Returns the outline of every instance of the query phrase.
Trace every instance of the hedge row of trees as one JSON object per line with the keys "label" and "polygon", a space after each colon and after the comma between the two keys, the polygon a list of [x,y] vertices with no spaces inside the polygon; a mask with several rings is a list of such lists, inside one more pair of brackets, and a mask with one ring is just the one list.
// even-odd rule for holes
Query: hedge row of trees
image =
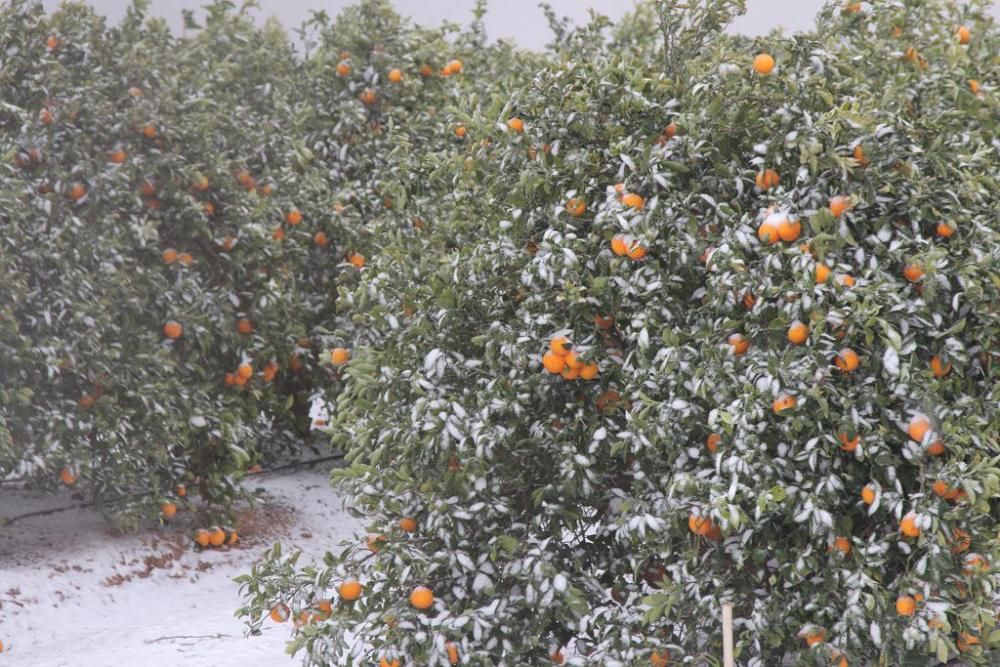
{"label": "hedge row of trees", "polygon": [[[315,665],[713,664],[720,654],[719,606],[735,603],[738,660],[745,664],[993,664],[1000,650],[995,604],[1000,437],[998,394],[1000,35],[984,0],[959,5],[943,0],[829,4],[810,32],[748,39],[727,36],[720,29],[745,8],[742,0],[649,1],[615,25],[601,18],[574,29],[550,13],[554,43],[541,55],[486,42],[480,24],[424,30],[399,18],[384,1],[367,0],[333,20],[317,13],[298,54],[274,25],[257,28],[222,2],[185,38],[172,37],[138,6],[114,29],[78,6],[50,17],[22,1],[5,24],[4,135],[10,151],[0,203],[6,234],[0,268],[14,295],[2,317],[4,466],[31,461],[48,481],[64,467],[99,498],[151,511],[186,480],[219,506],[232,500],[245,465],[302,441],[310,396],[332,402],[328,433],[350,462],[333,477],[370,530],[310,565],[276,545],[243,581],[248,631],[288,618],[295,622],[289,650]],[[169,248],[192,254],[192,265],[163,259]]]}

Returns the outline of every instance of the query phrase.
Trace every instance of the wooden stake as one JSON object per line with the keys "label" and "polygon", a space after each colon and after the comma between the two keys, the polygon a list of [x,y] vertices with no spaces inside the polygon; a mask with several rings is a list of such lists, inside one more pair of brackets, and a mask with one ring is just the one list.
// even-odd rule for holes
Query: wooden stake
{"label": "wooden stake", "polygon": [[734,656],[733,627],[733,616],[732,614],[733,606],[731,602],[723,602],[722,607],[723,641],[723,663],[724,667],[735,667]]}

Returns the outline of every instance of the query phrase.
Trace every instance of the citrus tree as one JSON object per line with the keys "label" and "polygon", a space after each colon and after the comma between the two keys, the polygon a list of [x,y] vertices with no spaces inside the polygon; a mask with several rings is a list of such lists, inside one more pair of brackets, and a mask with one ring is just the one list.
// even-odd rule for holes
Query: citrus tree
{"label": "citrus tree", "polygon": [[467,134],[480,139],[460,161],[417,151],[401,167],[437,188],[439,231],[457,242],[414,253],[410,237],[391,238],[354,287],[343,285],[339,304],[355,305],[353,350],[330,427],[334,443],[348,450],[349,467],[333,475],[370,531],[311,565],[275,546],[242,582],[249,630],[291,617],[297,626],[289,647],[311,665],[713,664],[721,653],[720,604],[732,602],[740,664],[934,664],[958,656],[968,664],[993,664],[1000,650],[994,603],[1000,422],[997,418],[998,190],[998,33],[983,1],[961,5],[935,0],[827,6],[811,32],[749,39],[724,36],[718,29],[744,8],[735,0],[647,3],[610,30],[603,19],[574,31],[559,23],[551,50],[464,113]]}

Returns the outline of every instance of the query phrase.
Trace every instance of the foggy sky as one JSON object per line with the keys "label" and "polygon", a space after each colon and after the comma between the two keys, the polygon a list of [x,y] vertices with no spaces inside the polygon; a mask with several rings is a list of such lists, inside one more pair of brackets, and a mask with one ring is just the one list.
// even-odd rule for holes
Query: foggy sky
{"label": "foggy sky", "polygon": [[[538,0],[488,0],[489,11],[486,17],[487,31],[491,38],[510,38],[520,45],[530,48],[540,48],[551,38],[546,21],[538,5]],[[823,0],[747,0],[748,12],[734,23],[730,31],[751,35],[763,34],[780,25],[788,31],[810,28]],[[446,19],[464,23],[470,19],[474,0],[392,0],[400,14],[412,17],[418,24],[435,25]],[[259,0],[261,19],[274,15],[288,28],[296,27],[309,16],[309,11],[321,9],[334,16],[343,7],[354,3],[350,0]],[[587,21],[589,7],[616,20],[633,5],[630,0],[548,0],[558,14],[570,17],[578,24]],[[205,4],[204,0],[152,0],[151,14],[165,18],[179,32],[181,24],[180,13],[183,8],[195,9]],[[131,0],[86,0],[113,22],[118,22]],[[59,5],[58,0],[45,0],[44,4],[50,10]],[[1000,2],[994,2],[993,14],[1000,18]]]}

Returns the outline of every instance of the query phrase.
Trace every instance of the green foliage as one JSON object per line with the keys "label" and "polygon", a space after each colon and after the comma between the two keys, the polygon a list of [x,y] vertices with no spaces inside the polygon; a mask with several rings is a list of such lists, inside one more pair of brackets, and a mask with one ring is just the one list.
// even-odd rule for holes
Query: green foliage
{"label": "green foliage", "polygon": [[[335,603],[332,618],[301,625],[291,645],[310,664],[448,664],[447,641],[468,665],[545,664],[557,649],[574,665],[649,664],[655,650],[677,663],[714,664],[721,653],[720,601],[734,602],[740,664],[931,664],[959,656],[969,664],[994,664],[1000,649],[993,599],[997,574],[968,567],[971,553],[996,563],[995,503],[1000,486],[1000,422],[997,418],[998,193],[998,33],[982,2],[959,6],[943,1],[881,3],[859,12],[828,6],[812,32],[747,41],[718,32],[743,3],[722,0],[691,3],[649,2],[608,32],[606,19],[572,30],[551,15],[556,40],[545,56],[522,56],[520,73],[454,109],[473,140],[462,155],[407,145],[392,172],[424,183],[420,210],[433,238],[389,234],[358,285],[342,285],[337,307],[351,311],[352,358],[330,424],[333,442],[348,451],[349,466],[333,477],[384,544],[372,552],[360,536],[312,571],[272,554],[245,581],[247,622],[256,632],[272,604],[308,611],[352,576],[366,587],[360,601]],[[580,358],[601,367],[594,380],[565,380],[542,369],[542,357],[557,334],[570,337]],[[801,239],[772,245],[757,236],[760,225],[783,217],[802,221]],[[639,262],[610,251],[614,236],[626,235],[648,251]],[[437,599],[431,611],[417,611],[407,601],[415,586],[431,587]],[[934,428],[921,443],[908,438],[907,425],[915,414],[927,415]],[[785,333],[795,319],[810,326],[806,344],[791,345]],[[860,355],[859,368],[844,372],[833,363],[845,346]],[[766,77],[751,68],[758,52],[773,54],[778,67]],[[509,63],[502,58],[467,69],[480,81]],[[777,170],[780,184],[765,192],[754,185],[763,169]],[[918,598],[915,616],[896,614],[899,596]],[[771,404],[784,392],[797,399],[794,409],[776,413]],[[833,196],[848,196],[850,209],[838,218],[828,206]],[[915,513],[919,537],[901,535],[901,518]],[[642,208],[627,207],[614,185],[643,198]],[[733,333],[750,341],[742,356],[726,342]],[[969,549],[954,552],[956,529],[971,535]],[[931,370],[934,355],[953,367],[939,378]],[[971,44],[958,44],[955,25],[970,27]],[[911,263],[925,271],[915,283],[903,276]],[[816,283],[818,264],[830,268],[831,280]],[[568,213],[571,199],[586,205],[580,218]],[[399,528],[404,516],[417,519],[416,533]],[[866,484],[876,491],[871,506],[860,499]],[[524,120],[523,134],[507,126],[513,116]]]}

